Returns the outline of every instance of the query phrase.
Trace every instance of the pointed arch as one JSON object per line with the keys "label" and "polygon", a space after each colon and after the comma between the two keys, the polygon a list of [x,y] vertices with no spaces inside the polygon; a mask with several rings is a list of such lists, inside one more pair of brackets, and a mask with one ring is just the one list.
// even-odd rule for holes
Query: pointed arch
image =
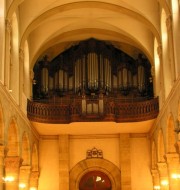
{"label": "pointed arch", "polygon": [[156,145],[154,140],[153,139],[151,150],[151,154],[152,158],[151,156],[152,161],[151,159],[152,167],[151,165],[152,169],[156,169],[157,167],[157,150]]}
{"label": "pointed arch", "polygon": [[170,115],[167,122],[167,131],[166,129],[167,135],[167,152],[169,153],[176,152],[175,146],[175,142],[176,143],[174,130],[175,128],[173,116],[171,113]]}
{"label": "pointed arch", "polygon": [[28,136],[27,132],[24,132],[23,136],[22,137],[22,160],[23,158],[22,165],[26,166],[29,165],[30,165],[30,145]]}
{"label": "pointed arch", "polygon": [[10,156],[19,156],[19,148],[18,133],[18,129],[17,124],[15,120],[16,119],[12,119],[9,126],[8,131],[8,136],[7,145],[8,151],[7,155]]}
{"label": "pointed arch", "polygon": [[163,133],[162,129],[160,129],[158,135],[158,142],[157,140],[158,144],[158,147],[157,145],[158,151],[157,149],[158,153],[158,162],[165,162],[165,157],[164,159],[165,153],[165,145],[164,140]]}
{"label": "pointed arch", "polygon": [[36,144],[34,142],[32,150],[32,164],[31,168],[32,166],[32,171],[38,171],[39,169],[38,165],[39,166],[38,152]]}
{"label": "pointed arch", "polygon": [[0,101],[0,144],[3,144],[4,134],[4,126],[3,113],[3,109]]}

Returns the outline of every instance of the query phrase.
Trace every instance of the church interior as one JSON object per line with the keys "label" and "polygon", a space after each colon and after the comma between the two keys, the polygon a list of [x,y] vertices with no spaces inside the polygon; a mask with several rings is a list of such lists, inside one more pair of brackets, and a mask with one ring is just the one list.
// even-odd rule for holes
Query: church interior
{"label": "church interior", "polygon": [[88,0],[0,0],[0,141],[0,190],[158,190],[180,190],[180,185],[180,45],[180,0]]}

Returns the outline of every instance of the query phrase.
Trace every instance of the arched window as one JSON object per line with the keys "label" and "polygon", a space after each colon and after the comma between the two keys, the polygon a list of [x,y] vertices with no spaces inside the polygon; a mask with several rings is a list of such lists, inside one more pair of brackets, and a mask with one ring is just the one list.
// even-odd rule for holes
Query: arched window
{"label": "arched window", "polygon": [[111,182],[108,176],[104,173],[100,171],[91,171],[87,173],[81,178],[79,185],[79,190],[110,190],[112,189]]}

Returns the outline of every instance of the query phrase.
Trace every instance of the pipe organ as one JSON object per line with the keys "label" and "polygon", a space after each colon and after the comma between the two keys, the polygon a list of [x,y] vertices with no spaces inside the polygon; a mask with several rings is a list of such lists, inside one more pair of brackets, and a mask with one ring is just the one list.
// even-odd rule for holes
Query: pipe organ
{"label": "pipe organ", "polygon": [[51,61],[48,60],[46,56],[36,62],[34,66],[33,93],[33,99],[49,98],[53,96],[79,95],[92,96],[104,94],[105,95],[118,95],[123,97],[132,96],[152,96],[153,94],[151,70],[151,66],[146,57],[140,54],[136,60],[124,52],[105,42],[94,39],[91,39],[79,42],[79,44],[73,46],[67,50],[61,53]]}

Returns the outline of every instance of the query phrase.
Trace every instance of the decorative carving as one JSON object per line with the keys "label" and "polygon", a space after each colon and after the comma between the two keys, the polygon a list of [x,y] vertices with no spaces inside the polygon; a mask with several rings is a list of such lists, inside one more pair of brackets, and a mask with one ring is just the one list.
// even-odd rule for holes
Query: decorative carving
{"label": "decorative carving", "polygon": [[19,169],[22,163],[22,159],[19,157],[6,157],[5,160],[5,167],[6,173],[11,172],[15,173],[16,175],[18,171],[19,173]]}
{"label": "decorative carving", "polygon": [[99,150],[94,147],[92,150],[87,150],[86,155],[86,157],[87,159],[92,158],[103,158],[103,154],[102,150],[99,149]]}
{"label": "decorative carving", "polygon": [[[27,109],[27,115],[30,120],[39,122],[50,123],[69,123],[75,121],[116,121],[114,122],[141,121],[151,119],[157,117],[159,111],[159,107],[158,98],[151,99],[142,101],[143,100],[137,100],[133,102],[130,100],[125,102],[121,99],[108,97],[99,99],[103,102],[103,108],[102,112],[97,112],[96,114],[87,112],[82,111],[82,99],[79,97],[74,99],[68,98],[61,98],[59,103],[57,100],[56,103],[51,102],[47,102],[42,103],[28,100]],[[97,105],[98,109],[100,109],[98,103]],[[99,101],[98,97],[95,101]]]}
{"label": "decorative carving", "polygon": [[30,175],[30,180],[38,180],[39,176],[39,172],[37,171],[32,171]]}

